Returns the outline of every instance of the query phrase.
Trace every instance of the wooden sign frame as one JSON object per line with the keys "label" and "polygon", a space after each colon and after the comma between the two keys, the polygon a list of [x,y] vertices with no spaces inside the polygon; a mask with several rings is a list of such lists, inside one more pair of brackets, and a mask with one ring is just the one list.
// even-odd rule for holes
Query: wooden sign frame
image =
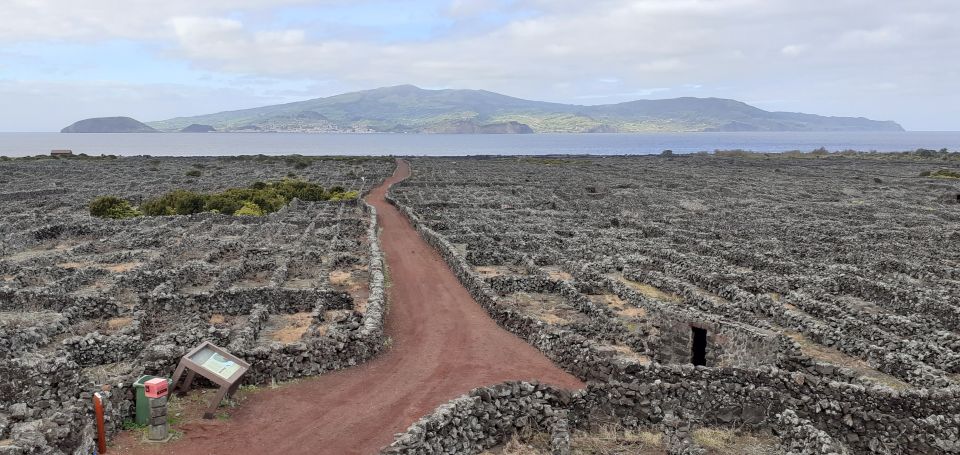
{"label": "wooden sign frame", "polygon": [[186,377],[178,395],[182,396],[188,391],[194,379],[196,373],[220,386],[216,394],[211,400],[207,411],[204,415],[204,419],[212,419],[217,408],[224,397],[232,396],[239,385],[239,379],[250,369],[250,364],[229,353],[224,349],[208,341],[204,341],[181,358],[173,377],[173,392],[177,391],[180,377],[186,371]]}

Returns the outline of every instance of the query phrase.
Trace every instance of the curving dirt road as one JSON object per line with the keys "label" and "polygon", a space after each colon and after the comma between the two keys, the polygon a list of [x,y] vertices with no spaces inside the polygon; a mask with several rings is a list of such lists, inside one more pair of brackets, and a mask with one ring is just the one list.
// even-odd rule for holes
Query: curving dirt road
{"label": "curving dirt road", "polygon": [[441,404],[476,387],[511,380],[537,380],[568,388],[582,388],[583,383],[553,364],[532,346],[499,327],[472,298],[439,256],[418,234],[400,212],[383,198],[390,186],[410,176],[409,163],[399,160],[395,174],[370,193],[366,200],[377,208],[382,229],[381,240],[392,283],[388,291],[390,306],[386,321],[386,332],[393,340],[392,347],[374,360],[359,366],[254,394],[227,421],[204,421],[188,424],[182,439],[168,445],[146,448],[139,445],[137,452],[188,454],[291,454],[370,455],[391,442],[395,433],[405,430],[409,425]]}

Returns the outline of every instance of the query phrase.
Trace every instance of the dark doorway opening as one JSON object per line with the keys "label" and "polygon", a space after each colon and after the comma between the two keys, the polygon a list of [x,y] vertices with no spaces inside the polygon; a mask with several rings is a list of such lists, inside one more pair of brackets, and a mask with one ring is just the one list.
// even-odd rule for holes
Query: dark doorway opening
{"label": "dark doorway opening", "polygon": [[957,194],[956,197],[957,202],[960,203],[960,194]]}
{"label": "dark doorway opening", "polygon": [[695,327],[691,327],[692,331],[692,350],[691,363],[696,366],[706,366],[707,330]]}

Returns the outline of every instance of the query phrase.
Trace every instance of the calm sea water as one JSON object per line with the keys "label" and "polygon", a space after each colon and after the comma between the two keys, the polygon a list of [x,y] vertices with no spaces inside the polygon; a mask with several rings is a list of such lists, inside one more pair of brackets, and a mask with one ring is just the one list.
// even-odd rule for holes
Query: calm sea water
{"label": "calm sea water", "polygon": [[499,135],[361,134],[242,133],[226,134],[211,133],[203,134],[72,134],[50,133],[0,133],[0,155],[15,156],[46,154],[52,149],[72,149],[75,153],[160,156],[261,154],[272,155],[298,154],[311,155],[416,155],[439,156],[445,155],[590,154],[652,154],[669,148],[678,153],[734,149],[768,152],[799,150],[807,151],[822,147],[832,150],[901,151],[920,148],[960,150],[960,132],[925,132],[763,133],[739,132],[732,133],[565,134]]}

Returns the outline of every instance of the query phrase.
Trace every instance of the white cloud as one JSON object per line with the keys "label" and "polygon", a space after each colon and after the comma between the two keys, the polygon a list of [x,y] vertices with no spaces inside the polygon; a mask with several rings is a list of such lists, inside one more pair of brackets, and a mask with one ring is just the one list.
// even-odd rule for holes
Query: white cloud
{"label": "white cloud", "polygon": [[903,41],[903,36],[895,27],[883,27],[878,29],[866,30],[853,30],[845,32],[839,36],[836,45],[838,48],[846,50],[860,50],[866,48],[887,47],[899,44]]}
{"label": "white cloud", "polygon": [[[453,0],[436,13],[455,17],[457,24],[490,11],[520,10],[523,17],[496,26],[468,27],[429,39],[393,40],[387,45],[370,36],[344,35],[321,39],[304,25],[290,26],[270,21],[270,9],[285,5],[350,3],[346,0],[214,0],[118,1],[0,0],[5,25],[0,30],[0,42],[63,38],[92,40],[118,37],[162,42],[166,57],[179,58],[202,70],[268,77],[333,81],[319,96],[342,90],[408,83],[431,87],[482,88],[535,99],[571,101],[587,96],[611,97],[603,101],[622,101],[629,96],[646,96],[632,87],[670,87],[670,95],[718,96],[745,99],[783,99],[783,93],[804,93],[797,101],[778,103],[777,108],[830,114],[938,121],[958,117],[960,62],[953,55],[960,46],[960,36],[952,27],[960,21],[960,11],[955,0],[918,0],[910,3],[867,0],[833,0],[829,2],[798,2],[794,0],[561,0]],[[897,84],[882,97],[863,88]]]}
{"label": "white cloud", "polygon": [[782,48],[780,52],[785,55],[793,57],[798,56],[805,53],[809,48],[809,46],[802,44],[790,44]]}
{"label": "white cloud", "polygon": [[650,88],[648,89],[641,89],[629,92],[602,94],[582,95],[577,97],[578,99],[589,100],[598,100],[603,101],[612,98],[632,98],[645,97],[670,91],[670,88]]}
{"label": "white cloud", "polygon": [[898,84],[891,82],[879,82],[877,83],[869,84],[863,88],[867,90],[874,91],[891,91],[896,90],[900,87]]}
{"label": "white cloud", "polygon": [[16,109],[0,109],[0,131],[56,131],[80,119],[103,116],[131,116],[142,121],[154,121],[188,114],[197,115],[219,111],[252,107],[301,99],[307,95],[303,92],[277,93],[262,90],[252,84],[248,85],[240,84],[235,88],[228,89],[167,84],[133,84],[104,81],[86,82],[42,81],[17,81],[0,79],[0,106],[16,106]]}
{"label": "white cloud", "polygon": [[447,8],[446,12],[450,17],[460,18],[473,16],[496,9],[499,5],[496,0],[453,0]]}
{"label": "white cloud", "polygon": [[92,39],[111,38],[152,39],[168,37],[170,30],[166,25],[170,19],[181,16],[203,16],[224,14],[235,11],[256,10],[286,5],[310,3],[310,0],[142,0],[0,0],[0,9],[3,13],[3,25],[0,29],[0,41],[14,41],[58,39]]}

